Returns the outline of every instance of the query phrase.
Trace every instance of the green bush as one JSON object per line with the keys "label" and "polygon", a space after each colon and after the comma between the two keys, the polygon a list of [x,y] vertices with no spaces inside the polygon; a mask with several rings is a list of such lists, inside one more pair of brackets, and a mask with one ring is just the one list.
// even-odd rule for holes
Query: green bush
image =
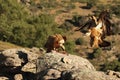
{"label": "green bush", "polygon": [[66,21],[61,25],[58,27],[62,29],[65,31],[70,31],[73,27],[72,23],[68,22],[70,21]]}
{"label": "green bush", "polygon": [[97,4],[96,0],[91,0],[87,2],[87,4],[86,8],[89,9],[90,9],[94,6],[96,6],[96,2]]}
{"label": "green bush", "polygon": [[85,7],[88,9],[90,9],[94,6],[92,4],[87,2],[87,6]]}
{"label": "green bush", "polygon": [[112,32],[114,34],[119,34],[120,32],[120,23],[118,22],[119,23],[115,23],[111,26],[113,27]]}
{"label": "green bush", "polygon": [[99,1],[95,0],[71,0],[71,2],[78,2],[83,3],[87,3],[87,4],[86,8],[90,9],[92,7],[97,5],[95,4]]}
{"label": "green bush", "polygon": [[95,48],[93,52],[93,57],[96,58],[100,57],[101,53],[102,53],[102,49],[100,48]]}
{"label": "green bush", "polygon": [[72,19],[72,23],[77,26],[79,26],[81,22],[82,17],[78,15],[74,15]]}
{"label": "green bush", "polygon": [[75,9],[75,5],[71,3],[70,3],[65,7],[69,12],[69,10],[74,9]]}
{"label": "green bush", "polygon": [[33,39],[34,41],[35,39],[36,30],[34,26],[27,24],[24,22],[15,22],[17,23],[11,25],[13,26],[12,33],[14,35],[10,36],[12,37],[12,40],[8,40],[11,42],[22,46],[26,46],[31,47],[34,43]]}
{"label": "green bush", "polygon": [[116,57],[120,63],[120,53],[118,52],[114,54],[116,55]]}
{"label": "green bush", "polygon": [[74,53],[75,45],[74,41],[69,40],[69,41],[66,42],[65,45],[66,50],[69,54],[73,54]]}
{"label": "green bush", "polygon": [[109,70],[120,71],[120,62],[117,60],[115,60],[111,62],[107,62],[105,63],[103,68],[101,69],[105,71]]}
{"label": "green bush", "polygon": [[71,21],[73,25],[74,24],[76,26],[80,27],[85,24],[88,20],[89,18],[86,16],[74,15]]}
{"label": "green bush", "polygon": [[82,45],[86,43],[85,42],[83,38],[79,38],[74,42],[78,45]]}
{"label": "green bush", "polygon": [[114,6],[110,6],[111,13],[112,13],[118,16],[119,18],[120,16],[120,7],[119,9],[120,5],[116,5]]}

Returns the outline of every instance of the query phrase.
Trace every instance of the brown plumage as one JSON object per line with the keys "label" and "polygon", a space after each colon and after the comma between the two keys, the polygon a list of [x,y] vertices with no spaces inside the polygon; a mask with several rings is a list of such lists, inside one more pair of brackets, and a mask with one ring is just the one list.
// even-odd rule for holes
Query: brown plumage
{"label": "brown plumage", "polygon": [[109,19],[110,19],[109,11],[107,10],[105,10],[101,12],[98,18],[98,23],[101,22],[102,22],[103,35],[102,36],[103,40],[106,36],[108,36],[112,34],[111,23]]}
{"label": "brown plumage", "polygon": [[111,23],[109,19],[110,19],[110,16],[108,11],[106,10],[104,11],[102,11],[99,16],[98,19],[94,16],[91,16],[90,21],[88,21],[84,26],[83,25],[81,29],[83,29],[87,26],[85,25],[88,25],[87,29],[88,27],[88,33],[87,33],[90,37],[90,43],[91,47],[97,47],[95,48],[99,47],[99,45],[104,47],[105,45],[106,47],[106,44],[104,45],[105,40],[104,42],[105,37],[111,35],[112,30],[111,29]]}
{"label": "brown plumage", "polygon": [[100,44],[103,42],[101,38],[102,32],[101,34],[102,30],[103,29],[97,29],[94,27],[89,30],[90,38],[90,43],[91,47],[95,48],[99,47],[99,43]]}
{"label": "brown plumage", "polygon": [[75,31],[81,30],[81,31],[85,29],[86,29],[86,26],[88,30],[93,27],[95,27],[101,22],[102,22],[103,36],[102,35],[103,40],[106,36],[108,36],[112,34],[111,24],[112,25],[110,20],[108,19],[110,19],[110,15],[108,10],[105,10],[103,11],[99,14],[98,18],[94,17],[96,16],[90,16],[89,22],[88,20],[83,26],[82,26],[78,29]]}
{"label": "brown plumage", "polygon": [[66,37],[61,35],[62,34],[54,34],[56,35],[52,35],[48,37],[47,41],[44,46],[47,50],[47,52],[51,52],[53,50],[57,51],[57,49],[62,48],[64,51],[65,49],[64,44],[66,40]]}

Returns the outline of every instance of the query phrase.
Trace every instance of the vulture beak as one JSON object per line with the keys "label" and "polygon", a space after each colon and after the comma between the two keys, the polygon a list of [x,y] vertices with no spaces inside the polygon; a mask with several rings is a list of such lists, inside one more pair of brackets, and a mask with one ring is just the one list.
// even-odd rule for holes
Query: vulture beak
{"label": "vulture beak", "polygon": [[65,46],[63,45],[61,45],[61,47],[65,52]]}
{"label": "vulture beak", "polygon": [[63,40],[65,39],[59,41],[59,43],[60,47],[64,50],[65,50],[65,46],[63,45],[65,41]]}

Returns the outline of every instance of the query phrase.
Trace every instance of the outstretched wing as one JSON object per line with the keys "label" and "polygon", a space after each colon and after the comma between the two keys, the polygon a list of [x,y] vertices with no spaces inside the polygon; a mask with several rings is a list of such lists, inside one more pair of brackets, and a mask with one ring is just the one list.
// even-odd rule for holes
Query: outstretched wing
{"label": "outstretched wing", "polygon": [[105,10],[101,12],[98,19],[102,21],[103,23],[103,29],[104,33],[106,36],[111,35],[112,31],[111,27],[111,23],[109,19],[110,19],[110,15],[108,10]]}
{"label": "outstretched wing", "polygon": [[81,28],[74,30],[76,31],[80,31],[84,33],[84,32],[88,31],[91,27],[95,27],[96,25],[95,21],[92,19],[89,20],[84,24],[81,26],[79,27]]}

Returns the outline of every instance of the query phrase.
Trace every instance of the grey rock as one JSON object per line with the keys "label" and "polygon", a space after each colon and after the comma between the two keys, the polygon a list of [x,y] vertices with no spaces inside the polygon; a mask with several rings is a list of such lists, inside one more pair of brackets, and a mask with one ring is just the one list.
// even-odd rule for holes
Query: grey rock
{"label": "grey rock", "polygon": [[43,78],[44,80],[55,79],[59,78],[61,76],[61,72],[57,70],[53,69],[48,69],[44,77]]}
{"label": "grey rock", "polygon": [[[48,53],[38,59],[37,64],[37,68],[38,66],[37,70],[38,74],[40,72],[42,72],[42,73],[39,74],[39,78],[42,78],[47,75],[43,74],[45,72],[46,73],[47,71],[45,70],[52,69],[56,70],[62,73],[64,71],[76,70],[83,71],[95,71],[95,69],[91,63],[87,60],[81,57],[80,57],[73,55],[66,55],[54,52],[55,53]],[[56,79],[60,78],[61,77],[56,77]],[[43,72],[41,71],[45,71],[44,72]]]}
{"label": "grey rock", "polygon": [[23,80],[23,78],[22,74],[16,74],[14,77],[15,80]]}
{"label": "grey rock", "polygon": [[103,72],[97,71],[96,70],[94,67],[88,60],[78,56],[74,55],[66,55],[55,52],[50,52],[52,53],[48,53],[40,57],[37,61],[37,80],[54,80],[52,79],[57,80],[120,80],[120,78],[119,78],[112,76],[107,75]]}
{"label": "grey rock", "polygon": [[35,64],[31,62],[27,62],[29,63],[25,63],[27,64],[23,66],[21,70],[25,72],[37,73],[36,72],[36,64]]}
{"label": "grey rock", "polygon": [[[25,49],[21,48],[22,49],[10,49],[0,52],[0,63],[1,61],[0,65],[0,69],[4,72],[7,72],[5,71],[10,72],[17,72],[21,70],[22,68],[23,70],[24,71],[28,71],[29,72],[34,71],[35,73],[36,67],[33,66],[36,66],[36,61],[39,56],[38,55],[38,54],[33,53]],[[34,68],[32,71],[31,68]]]}

